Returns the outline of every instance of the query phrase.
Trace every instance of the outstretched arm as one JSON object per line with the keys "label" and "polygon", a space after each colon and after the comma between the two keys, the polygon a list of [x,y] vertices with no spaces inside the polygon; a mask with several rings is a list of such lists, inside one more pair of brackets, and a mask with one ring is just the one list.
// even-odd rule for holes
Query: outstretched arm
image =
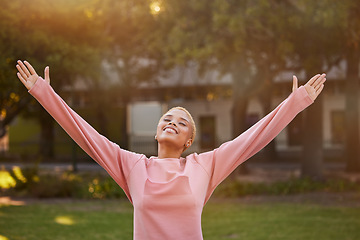
{"label": "outstretched arm", "polygon": [[18,61],[17,68],[19,71],[17,74],[20,80],[29,91],[59,124],[80,147],[106,170],[123,189],[130,199],[129,190],[127,186],[126,179],[128,174],[134,165],[143,156],[138,154],[133,153],[123,150],[116,144],[101,135],[65,103],[55,92],[50,86],[49,67],[45,67],[45,80],[38,76],[33,67],[27,62]]}
{"label": "outstretched arm", "polygon": [[318,74],[309,80],[305,85],[298,88],[298,82],[295,76],[293,78],[293,91],[290,96],[277,106],[274,110],[259,121],[249,129],[233,140],[223,144],[218,148],[211,152],[205,153],[199,155],[199,160],[207,170],[211,176],[211,180],[207,197],[208,198],[217,185],[227,177],[235,168],[262,149],[286,127],[296,115],[310,105],[316,99],[323,89],[326,78],[325,74]]}

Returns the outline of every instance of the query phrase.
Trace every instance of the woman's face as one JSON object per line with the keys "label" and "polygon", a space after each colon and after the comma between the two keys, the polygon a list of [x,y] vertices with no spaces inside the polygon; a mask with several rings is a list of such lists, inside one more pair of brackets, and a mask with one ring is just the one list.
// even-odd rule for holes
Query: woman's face
{"label": "woman's face", "polygon": [[157,127],[157,139],[159,144],[170,144],[177,148],[181,148],[183,149],[191,145],[192,141],[191,137],[192,133],[192,126],[190,122],[189,116],[183,111],[179,109],[173,109],[168,112],[161,118]]}

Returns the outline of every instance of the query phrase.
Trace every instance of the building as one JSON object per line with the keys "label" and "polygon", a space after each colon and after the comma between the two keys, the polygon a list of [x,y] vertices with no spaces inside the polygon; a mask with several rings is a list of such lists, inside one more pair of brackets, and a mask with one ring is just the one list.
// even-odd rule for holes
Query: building
{"label": "building", "polygon": [[[127,108],[127,120],[128,124],[127,131],[129,135],[129,146],[130,150],[154,156],[157,152],[157,146],[155,138],[157,122],[163,113],[168,109],[175,106],[183,106],[191,112],[197,125],[198,132],[196,141],[187,152],[202,152],[215,148],[225,141],[232,139],[232,122],[231,117],[232,103],[232,78],[228,75],[222,76],[216,71],[209,72],[200,78],[197,72],[197,68],[195,64],[186,68],[182,67],[175,68],[165,76],[159,78],[157,83],[142,84],[133,92],[131,101]],[[322,96],[324,101],[323,110],[323,139],[325,152],[341,154],[344,142],[345,130],[345,97],[344,93],[345,63],[342,63],[328,71],[326,87]],[[291,154],[301,151],[301,145],[300,136],[302,131],[301,114],[294,121],[277,136],[275,140],[277,151]],[[89,99],[88,88],[86,82],[79,80],[74,86],[64,89],[61,95],[67,103],[78,111],[89,105]],[[292,85],[292,73],[283,72],[275,80],[276,89],[273,93],[271,104],[273,109],[290,94]],[[254,98],[249,101],[246,119],[249,126],[255,123],[266,114],[259,99]],[[112,129],[111,134],[116,137],[110,139],[117,142],[120,137]],[[109,75],[110,82],[115,83],[116,76]],[[304,79],[304,72],[297,74],[299,79]],[[113,116],[111,120],[116,121],[116,116],[112,111]],[[114,109],[119,101],[114,100]],[[85,120],[90,120],[84,115]],[[119,123],[115,122],[113,126]]]}

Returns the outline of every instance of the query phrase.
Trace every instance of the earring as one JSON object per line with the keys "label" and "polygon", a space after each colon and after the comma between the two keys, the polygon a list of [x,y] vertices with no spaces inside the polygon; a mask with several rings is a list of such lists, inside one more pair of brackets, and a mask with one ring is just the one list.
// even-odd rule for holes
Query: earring
{"label": "earring", "polygon": [[157,135],[155,135],[155,140],[157,140]]}

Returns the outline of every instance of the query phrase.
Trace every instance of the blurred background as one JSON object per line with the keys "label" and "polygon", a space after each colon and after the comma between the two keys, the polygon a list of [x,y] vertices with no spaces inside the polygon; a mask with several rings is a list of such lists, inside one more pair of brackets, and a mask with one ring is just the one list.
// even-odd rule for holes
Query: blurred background
{"label": "blurred background", "polygon": [[14,1],[0,0],[0,158],[0,162],[52,163],[56,162],[71,163],[76,170],[77,163],[88,163],[92,162],[28,93],[16,76],[16,60],[28,60],[42,77],[45,66],[50,66],[51,84],[58,94],[77,112],[101,133],[125,149],[150,155],[157,155],[157,146],[154,137],[158,118],[170,107],[180,105],[186,107],[193,115],[197,124],[198,136],[193,145],[186,153],[208,151],[237,136],[268,113],[291,93],[292,75],[297,75],[302,84],[318,73],[327,73],[326,88],[313,105],[297,116],[291,124],[263,150],[253,160],[266,163],[285,162],[297,163],[301,168],[301,175],[321,180],[325,163],[335,163],[348,172],[360,172],[359,139],[359,82],[360,2],[349,0],[340,1],[330,0],[286,0],[282,1],[194,0],[48,0]]}
{"label": "blurred background", "polygon": [[[293,74],[303,83],[318,73],[327,73],[326,87],[315,103],[297,116],[270,144],[237,169],[216,191],[204,210],[202,221],[205,239],[357,239],[360,234],[359,210],[360,196],[359,88],[360,40],[360,1],[347,0],[61,0],[0,0],[0,240],[21,239],[131,239],[133,210],[124,193],[110,177],[76,145],[29,93],[17,78],[16,60],[28,60],[42,77],[45,66],[50,66],[51,85],[68,104],[97,130],[122,148],[150,156],[157,154],[157,145],[154,138],[158,119],[168,108],[179,105],[187,108],[192,114],[197,125],[198,133],[194,143],[185,153],[208,151],[239,135],[272,110],[291,93]],[[86,201],[95,198],[103,201]]]}

